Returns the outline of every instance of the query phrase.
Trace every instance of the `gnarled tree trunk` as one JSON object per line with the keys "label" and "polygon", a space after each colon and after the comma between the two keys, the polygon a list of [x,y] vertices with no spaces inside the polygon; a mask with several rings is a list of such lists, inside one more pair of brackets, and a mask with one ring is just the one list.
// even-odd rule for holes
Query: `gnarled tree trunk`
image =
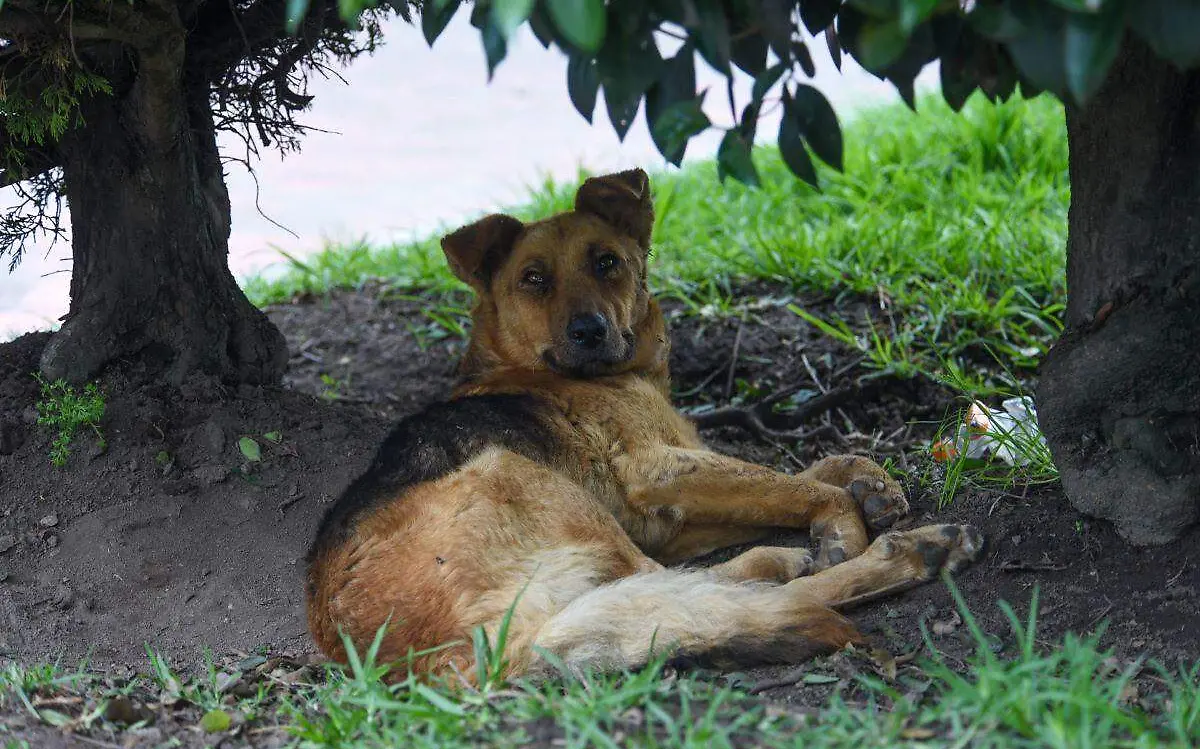
{"label": "gnarled tree trunk", "polygon": [[1069,216],[1066,330],[1043,363],[1039,396],[1039,416],[1069,499],[1080,511],[1111,520],[1124,538],[1137,545],[1169,542],[1200,517],[1200,143],[1200,72],[1181,73],[1132,38],[1103,88],[1085,108],[1067,107],[1072,198]]}
{"label": "gnarled tree trunk", "polygon": [[113,44],[86,61],[110,80],[115,93],[90,97],[81,103],[82,123],[60,141],[72,225],[74,262],[69,315],[44,352],[40,366],[47,377],[79,381],[93,376],[110,362],[136,360],[148,364],[174,383],[192,371],[201,370],[234,382],[270,383],[279,380],[286,365],[286,345],[280,332],[243,296],[227,264],[230,206],[217,148],[207,79],[185,68],[183,27],[167,23],[161,36],[142,45],[135,58],[124,45]]}

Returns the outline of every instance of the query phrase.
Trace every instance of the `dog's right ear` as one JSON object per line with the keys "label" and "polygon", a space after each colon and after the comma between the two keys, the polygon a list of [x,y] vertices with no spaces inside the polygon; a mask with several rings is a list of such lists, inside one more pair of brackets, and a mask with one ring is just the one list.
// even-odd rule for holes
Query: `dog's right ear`
{"label": "dog's right ear", "polygon": [[479,291],[486,290],[491,277],[511,252],[514,242],[524,227],[522,222],[510,216],[499,214],[493,214],[455,231],[443,238],[441,244],[451,270],[455,276]]}

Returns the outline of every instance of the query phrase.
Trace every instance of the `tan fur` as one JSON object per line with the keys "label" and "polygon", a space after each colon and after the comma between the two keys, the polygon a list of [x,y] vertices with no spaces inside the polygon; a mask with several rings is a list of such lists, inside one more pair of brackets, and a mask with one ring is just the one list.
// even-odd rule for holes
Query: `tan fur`
{"label": "tan fur", "polygon": [[[694,427],[669,404],[668,341],[662,316],[645,283],[652,213],[646,176],[637,170],[585,182],[574,210],[531,225],[495,215],[447,236],[443,243],[451,268],[477,291],[472,333],[454,398],[500,393],[533,394],[550,405],[549,426],[558,457],[548,466],[499,447],[488,448],[443,478],[414,486],[357,522],[349,538],[317,555],[310,564],[309,622],[318,645],[333,658],[344,660],[338,628],[364,649],[384,622],[389,625],[380,657],[393,660],[449,643],[458,644],[412,660],[417,671],[474,673],[469,642],[476,626],[494,634],[515,600],[508,653],[513,674],[539,669],[535,646],[556,654],[572,668],[630,668],[662,650],[721,663],[796,660],[861,638],[832,605],[929,579],[944,567],[956,568],[976,557],[981,541],[971,528],[932,526],[870,542],[863,516],[895,518],[908,508],[898,485],[878,466],[861,457],[829,457],[796,477],[717,454],[704,447]],[[818,546],[815,558],[805,549],[756,548],[709,571],[664,569],[711,550],[760,538],[775,527],[810,528]],[[574,315],[602,314],[612,328],[603,345],[612,356],[581,375],[561,368],[575,354],[566,331]],[[597,272],[597,256],[608,252],[620,260],[613,272]]]}

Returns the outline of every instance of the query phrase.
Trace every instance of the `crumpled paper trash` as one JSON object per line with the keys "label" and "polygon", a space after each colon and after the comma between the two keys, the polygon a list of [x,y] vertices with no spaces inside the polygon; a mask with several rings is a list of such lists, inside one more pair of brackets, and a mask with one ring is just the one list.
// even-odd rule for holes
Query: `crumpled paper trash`
{"label": "crumpled paper trash", "polygon": [[939,439],[930,446],[933,457],[937,462],[948,462],[964,454],[967,458],[984,460],[994,458],[1018,467],[1030,464],[1029,447],[1036,443],[1039,449],[1045,449],[1045,440],[1039,429],[1034,404],[1028,396],[1008,398],[1001,403],[1001,410],[992,409],[978,400],[972,403],[953,437]]}

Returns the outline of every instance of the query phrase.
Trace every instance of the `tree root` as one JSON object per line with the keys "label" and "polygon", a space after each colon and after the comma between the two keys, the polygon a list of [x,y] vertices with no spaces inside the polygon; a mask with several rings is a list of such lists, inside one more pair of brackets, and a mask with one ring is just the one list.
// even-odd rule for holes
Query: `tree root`
{"label": "tree root", "polygon": [[[799,383],[780,390],[752,406],[746,407],[723,407],[710,412],[691,417],[693,424],[700,430],[729,426],[740,428],[761,439],[768,441],[801,441],[812,437],[819,432],[827,431],[827,427],[820,427],[810,430],[801,429],[801,425],[819,416],[878,389],[878,381],[873,381],[868,384],[857,384],[832,390],[802,403],[796,410],[787,414],[776,414],[772,408],[805,387],[809,383]],[[783,426],[771,426],[769,422],[784,422]]]}

